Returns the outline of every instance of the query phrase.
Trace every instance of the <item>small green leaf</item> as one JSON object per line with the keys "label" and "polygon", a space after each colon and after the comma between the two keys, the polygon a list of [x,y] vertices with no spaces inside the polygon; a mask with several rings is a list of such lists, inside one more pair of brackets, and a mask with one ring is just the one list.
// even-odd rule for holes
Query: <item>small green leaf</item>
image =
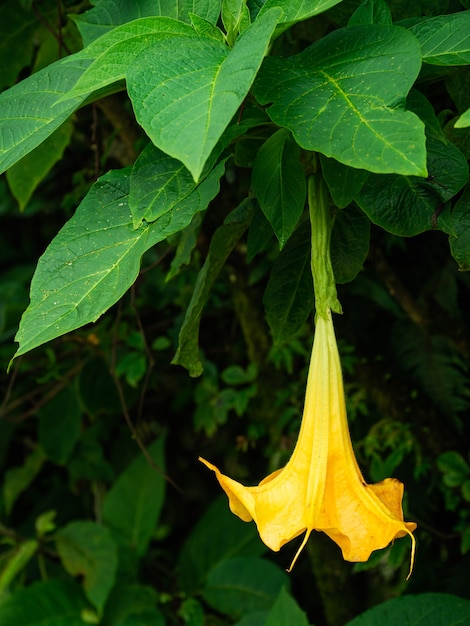
{"label": "small green leaf", "polygon": [[3,595],[17,575],[22,572],[28,563],[35,554],[39,546],[38,541],[36,540],[24,540],[14,550],[13,552],[2,552],[2,568],[0,572],[0,594]]}
{"label": "small green leaf", "polygon": [[300,608],[296,602],[283,586],[272,607],[263,626],[291,626],[295,624],[295,626],[309,626],[309,623],[305,613]]}
{"label": "small green leaf", "polygon": [[352,281],[361,270],[369,251],[370,239],[370,221],[363,213],[353,205],[336,212],[334,224],[331,237],[330,248],[331,260],[336,283],[344,283]]}
{"label": "small green leaf", "polygon": [[17,499],[30,485],[39,473],[46,458],[41,447],[37,446],[26,458],[23,465],[9,469],[5,473],[3,484],[3,497],[5,510],[7,514],[11,512],[13,506]]}
{"label": "small green leaf", "polygon": [[432,593],[421,594],[404,596],[387,601],[367,611],[351,621],[345,626],[396,626],[400,624],[408,626],[420,626],[424,624],[428,626],[470,626],[470,601],[450,594]]}
{"label": "small green leaf", "polygon": [[267,58],[252,89],[261,104],[270,105],[267,111],[274,122],[291,130],[300,146],[310,150],[318,151],[347,165],[375,172],[393,172],[423,176],[427,174],[424,126],[417,116],[403,107],[406,96],[418,75],[421,64],[420,48],[416,38],[403,28],[380,25],[358,25],[334,31],[299,54],[288,58]]}
{"label": "small green leaf", "polygon": [[96,609],[101,614],[111,589],[114,585],[118,561],[116,545],[107,529],[93,522],[87,521],[79,521],[70,523],[55,534],[56,545],[59,556],[66,571],[73,576],[84,576],[84,590],[87,597]]}
{"label": "small green leaf", "polygon": [[451,211],[449,210],[442,214],[442,229],[449,234],[449,242],[451,253],[458,265],[461,271],[466,271],[470,270],[470,187],[467,185],[462,195]]}
{"label": "small green leaf", "polygon": [[342,209],[350,204],[364,185],[369,175],[368,171],[347,166],[334,159],[328,158],[323,155],[320,155],[321,166],[324,179],[327,184],[329,190],[333,201],[336,206]]}
{"label": "small green leaf", "polygon": [[261,15],[266,11],[274,7],[278,7],[282,9],[283,13],[279,21],[284,24],[299,22],[319,14],[339,3],[342,0],[266,0],[262,6],[259,15]]}
{"label": "small green leaf", "polygon": [[439,469],[444,475],[444,481],[447,486],[454,487],[462,485],[470,476],[470,468],[468,464],[462,456],[462,455],[455,451],[449,451],[440,455],[437,460],[437,465]]}
{"label": "small green leaf", "polygon": [[38,440],[48,458],[59,465],[65,464],[80,436],[82,412],[78,404],[76,394],[67,386],[47,404],[39,410]]}
{"label": "small green leaf", "polygon": [[411,27],[410,31],[415,35],[421,45],[423,61],[430,64],[449,66],[470,64],[470,11],[463,11],[450,15],[442,15],[425,20]]}
{"label": "small green leaf", "polygon": [[254,190],[261,208],[264,214],[270,223],[279,241],[281,250],[294,230],[304,209],[307,191],[304,172],[300,160],[300,149],[287,129],[280,129],[269,138],[261,147],[258,152],[253,165],[252,181]]}
{"label": "small green leaf", "polygon": [[469,126],[470,126],[470,109],[467,109],[459,118],[455,123],[455,128],[465,128]]}
{"label": "small green leaf", "polygon": [[286,573],[270,562],[260,558],[250,557],[237,557],[225,560],[211,570],[202,593],[204,600],[213,608],[220,612],[233,618],[239,618],[248,613],[271,608],[282,587],[288,586],[289,582]]}
{"label": "small green leaf", "polygon": [[140,451],[134,460],[117,479],[105,497],[102,510],[103,522],[111,531],[113,536],[119,544],[129,548],[140,558],[144,555],[154,532],[164,500],[165,486],[164,445],[165,437],[161,436],[148,447],[148,453],[155,464],[154,468]]}
{"label": "small green leaf", "polygon": [[207,301],[213,284],[225,262],[251,221],[252,209],[252,199],[249,198],[236,208],[226,219],[213,235],[205,262],[198,276],[191,300],[188,306],[182,326],[180,330],[178,348],[172,362],[187,368],[191,376],[199,376],[203,370],[199,354],[199,327],[203,309]]}
{"label": "small green leaf", "polygon": [[314,295],[310,261],[310,229],[308,222],[297,229],[291,237],[273,265],[268,283],[263,297],[267,318],[275,343],[280,343],[292,337],[303,325],[307,320],[313,309],[314,303]]}
{"label": "small green leaf", "polygon": [[0,625],[6,626],[86,626],[81,617],[81,613],[86,607],[86,602],[79,585],[71,581],[57,580],[51,580],[44,582],[37,582],[17,591],[0,604]]}
{"label": "small green leaf", "polygon": [[182,161],[197,181],[211,152],[247,94],[266,53],[270,39],[280,14],[279,10],[273,8],[249,27],[239,38],[231,50],[223,44],[212,38],[186,39],[183,46],[171,39],[160,41],[150,46],[139,55],[127,74],[127,85],[137,119],[156,146],[171,156]]}

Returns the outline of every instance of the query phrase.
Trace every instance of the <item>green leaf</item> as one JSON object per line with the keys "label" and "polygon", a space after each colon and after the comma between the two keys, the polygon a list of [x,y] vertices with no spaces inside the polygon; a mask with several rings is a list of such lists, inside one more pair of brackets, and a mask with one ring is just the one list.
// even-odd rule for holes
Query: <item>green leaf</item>
{"label": "green leaf", "polygon": [[260,16],[265,12],[274,7],[282,8],[283,12],[279,21],[284,24],[302,21],[321,13],[340,2],[342,0],[267,0],[263,5],[259,13]]}
{"label": "green leaf", "polygon": [[179,557],[178,566],[181,588],[188,593],[194,593],[201,589],[208,573],[218,564],[235,556],[259,556],[265,553],[267,549],[260,539],[254,524],[247,524],[231,513],[225,495],[219,497],[205,512],[194,527],[184,544]]}
{"label": "green leaf", "polygon": [[425,593],[394,598],[371,609],[349,622],[346,626],[394,626],[401,624],[408,626],[420,626],[424,624],[428,626],[470,626],[470,601],[450,594],[432,593]]}
{"label": "green leaf", "polygon": [[437,467],[444,475],[444,483],[450,487],[454,487],[462,485],[470,476],[470,467],[461,454],[455,451],[449,451],[440,455],[437,459]]}
{"label": "green leaf", "polygon": [[358,25],[334,31],[299,54],[288,58],[267,58],[252,89],[260,104],[269,105],[267,112],[276,124],[290,129],[301,147],[320,152],[347,165],[375,172],[426,175],[426,158],[424,126],[417,116],[403,107],[406,96],[418,75],[421,64],[420,48],[416,38],[404,29],[395,26],[373,25],[362,26]]}
{"label": "green leaf", "polygon": [[140,258],[144,252],[162,238],[158,232],[143,223],[139,229],[133,229],[128,203],[129,171],[124,170],[107,173],[95,183],[77,209],[75,214],[52,241],[39,261],[32,281],[30,295],[31,303],[23,315],[16,338],[20,345],[16,355],[22,354],[50,340],[95,320],[122,296],[135,280],[139,272]]}
{"label": "green leaf", "polygon": [[346,283],[352,281],[361,270],[369,251],[370,237],[370,222],[363,212],[352,205],[336,213],[331,237],[330,248],[331,260],[336,283]]}
{"label": "green leaf", "polygon": [[342,209],[350,204],[363,186],[369,175],[368,171],[346,166],[336,160],[320,155],[321,166],[324,179],[327,184],[329,190],[333,201],[336,206]]}
{"label": "green leaf", "polygon": [[38,146],[11,167],[6,174],[7,180],[12,194],[18,202],[20,210],[24,210],[32,195],[39,184],[46,176],[57,162],[61,159],[64,151],[70,141],[73,130],[73,123],[69,120],[65,122]]}
{"label": "green leaf", "polygon": [[443,208],[443,204],[459,192],[468,180],[468,167],[466,159],[454,144],[440,141],[431,136],[427,138],[429,178],[410,176],[384,175],[371,174],[355,200],[373,223],[396,235],[411,236],[439,227],[447,232],[449,227],[440,221],[439,215]]}
{"label": "green leaf", "polygon": [[455,128],[465,128],[469,126],[470,126],[470,109],[467,109],[460,117],[455,123]]}
{"label": "green leaf", "polygon": [[47,457],[54,462],[60,465],[65,464],[72,452],[80,436],[82,411],[77,401],[77,395],[67,386],[48,403],[38,411],[39,416],[38,433],[38,440]]}
{"label": "green leaf", "polygon": [[291,626],[295,624],[295,626],[310,626],[305,613],[300,608],[296,602],[283,586],[264,623],[264,626]]}
{"label": "green leaf", "polygon": [[70,523],[55,534],[56,546],[59,556],[66,571],[73,576],[83,576],[83,585],[86,596],[97,610],[100,615],[115,581],[118,559],[116,545],[107,529],[93,522],[87,521],[77,521]]}
{"label": "green leaf", "polygon": [[313,284],[310,263],[310,230],[308,221],[295,231],[273,265],[263,299],[266,311],[267,320],[275,343],[280,343],[289,339],[300,329],[307,320],[313,309],[314,303],[314,297]]}
{"label": "green leaf", "polygon": [[128,89],[138,121],[156,146],[171,156],[182,161],[197,181],[211,152],[248,92],[264,57],[272,34],[280,14],[279,10],[274,9],[266,13],[244,32],[231,50],[213,38],[199,39],[188,38],[182,45],[170,39],[161,41],[150,46],[139,55],[127,74]]}
{"label": "green leaf", "polygon": [[109,527],[114,537],[118,543],[131,549],[138,557],[142,557],[145,553],[156,527],[164,500],[166,479],[164,473],[164,447],[165,437],[161,436],[147,448],[148,453],[155,463],[155,468],[151,465],[145,456],[140,452],[136,458],[117,479],[103,501],[102,515],[104,524]]}
{"label": "green leaf", "polygon": [[444,15],[428,19],[412,26],[410,30],[416,37],[421,45],[423,61],[429,64],[449,66],[470,64],[470,11],[464,11],[449,15]]}
{"label": "green leaf", "polygon": [[45,460],[45,456],[43,451],[39,445],[26,458],[23,465],[9,469],[5,473],[3,484],[3,497],[5,510],[8,515],[11,511],[14,504],[19,496],[28,488],[39,473]]}
{"label": "green leaf", "polygon": [[0,94],[0,174],[6,170],[35,148],[58,128],[86,99],[87,94],[62,102],[62,96],[68,93],[91,62],[87,60],[71,62],[66,58],[54,63],[17,84]]}
{"label": "green leaf", "polygon": [[190,14],[193,13],[213,23],[217,21],[220,11],[220,0],[157,0],[134,0],[130,2],[109,2],[109,0],[94,0],[95,7],[81,15],[71,16],[79,29],[85,47],[109,31],[121,25],[143,17],[156,16],[165,16],[184,22],[190,23]]}
{"label": "green leaf", "polygon": [[232,46],[239,33],[248,27],[250,23],[250,15],[246,0],[222,0],[221,17],[223,25],[227,34],[227,42]]}
{"label": "green leaf", "polygon": [[79,79],[70,92],[63,99],[73,98],[102,88],[125,78],[127,70],[135,62],[136,56],[155,42],[171,38],[175,46],[185,46],[185,38],[190,37],[197,38],[196,32],[191,26],[168,17],[145,17],[122,25],[108,32],[81,51],[69,59],[78,60],[92,60],[91,64]]}
{"label": "green leaf", "polygon": [[190,173],[181,162],[167,155],[153,145],[149,143],[139,156],[135,163],[131,173],[129,203],[132,213],[135,228],[144,220],[152,223],[166,213],[170,212],[175,215],[190,213],[194,214],[204,210],[219,190],[218,181],[220,177],[219,170],[213,170],[206,175],[199,184],[195,182]]}
{"label": "green leaf", "polygon": [[203,599],[214,609],[235,619],[251,612],[265,610],[271,607],[282,587],[289,586],[289,580],[285,572],[272,563],[256,557],[236,557],[224,561],[214,567],[208,575],[206,585],[202,592]]}
{"label": "green leaf", "polygon": [[[141,620],[136,622],[136,626],[164,626],[164,619],[155,607],[158,601],[158,595],[152,587],[133,584],[131,585],[119,585],[113,589],[108,600],[100,626],[130,626],[132,619]],[[146,616],[150,616],[153,612],[153,621],[146,621]]]}
{"label": "green leaf", "polygon": [[81,612],[86,606],[85,600],[79,585],[71,581],[55,580],[50,580],[45,582],[37,582],[17,591],[0,604],[0,625],[8,626],[85,626],[85,622],[81,618]]}
{"label": "green leaf", "polygon": [[261,147],[258,152],[253,165],[252,180],[253,187],[262,211],[270,223],[279,241],[281,250],[294,230],[304,210],[307,190],[304,172],[300,160],[300,149],[287,129],[280,129],[269,138]]}
{"label": "green leaf", "polygon": [[349,20],[348,25],[361,24],[377,24],[392,25],[392,19],[391,10],[384,0],[364,0],[362,2],[353,14]]}
{"label": "green leaf", "polygon": [[0,573],[0,595],[3,595],[18,574],[23,571],[31,559],[37,552],[39,545],[38,540],[25,540],[15,547],[14,552],[2,552],[2,567]]}
{"label": "green leaf", "polygon": [[224,264],[242,235],[248,227],[252,214],[252,199],[248,198],[231,213],[213,235],[203,267],[199,273],[193,292],[179,335],[178,349],[172,361],[173,364],[178,364],[188,369],[190,376],[198,376],[202,373],[203,369],[199,354],[199,327],[203,309],[206,303],[213,285]]}

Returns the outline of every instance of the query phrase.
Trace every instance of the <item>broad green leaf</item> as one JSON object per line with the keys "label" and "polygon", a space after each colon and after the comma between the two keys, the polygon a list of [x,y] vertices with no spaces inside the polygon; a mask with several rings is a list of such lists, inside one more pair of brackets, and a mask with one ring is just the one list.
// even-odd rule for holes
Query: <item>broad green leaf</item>
{"label": "broad green leaf", "polygon": [[205,601],[213,608],[219,612],[234,618],[239,618],[250,612],[265,610],[271,608],[282,587],[289,587],[289,580],[286,573],[271,562],[255,557],[236,557],[224,561],[214,567],[209,573],[202,595]]}
{"label": "broad green leaf", "polygon": [[267,0],[263,5],[259,13],[260,16],[266,11],[274,7],[278,7],[282,9],[283,13],[280,19],[280,23],[293,23],[301,21],[323,12],[342,1],[340,0]]}
{"label": "broad green leaf", "polygon": [[352,281],[361,270],[369,251],[370,237],[370,220],[354,204],[344,209],[336,212],[330,245],[330,252],[335,281],[340,284]]}
{"label": "broad green leaf", "polygon": [[392,19],[391,10],[384,0],[363,0],[363,1],[353,14],[349,20],[348,25],[361,24],[379,24],[392,25]]}
{"label": "broad green leaf", "polygon": [[344,165],[334,159],[328,158],[320,155],[321,164],[323,176],[331,195],[333,201],[336,206],[342,209],[350,204],[363,186],[369,176],[369,172]]}
{"label": "broad green leaf", "polygon": [[39,420],[38,429],[38,439],[44,452],[50,460],[58,464],[65,464],[80,437],[81,429],[82,410],[77,401],[77,396],[69,387],[65,387],[48,403],[38,411]]}
{"label": "broad green leaf", "polygon": [[63,566],[67,572],[73,576],[83,576],[83,585],[86,596],[101,615],[105,603],[114,584],[118,562],[117,547],[108,530],[104,527],[89,521],[75,521],[60,529],[55,535],[56,547]]}
{"label": "broad green leaf", "polygon": [[469,126],[470,126],[470,109],[467,109],[460,117],[455,123],[455,128],[465,128]]}
{"label": "broad green leaf", "polygon": [[263,299],[266,311],[267,320],[275,343],[280,343],[292,337],[306,322],[314,307],[314,298],[313,285],[310,262],[310,251],[311,247],[309,222],[299,227],[291,237],[273,265]]}
{"label": "broad green leaf", "polygon": [[[158,601],[158,596],[156,592],[152,587],[135,584],[119,585],[112,590],[101,621],[99,626],[128,626],[131,618],[141,619],[140,626],[164,626],[164,620],[155,607]],[[148,615],[152,610],[154,613],[154,621],[146,623],[144,615]]]}
{"label": "broad green leaf", "polygon": [[299,54],[288,58],[267,58],[252,89],[260,104],[269,105],[267,112],[276,124],[290,129],[301,147],[320,152],[350,166],[375,172],[426,175],[426,158],[424,126],[417,116],[403,107],[406,96],[418,75],[421,64],[420,48],[416,38],[403,28],[380,25],[357,25],[334,31]]}
{"label": "broad green leaf", "polygon": [[178,349],[172,361],[173,364],[178,364],[188,369],[190,376],[199,376],[203,370],[202,363],[199,356],[199,328],[201,317],[212,287],[217,277],[230,254],[250,223],[252,214],[252,199],[248,198],[229,215],[221,226],[215,231],[210,244],[208,253],[203,266],[199,273],[193,292],[179,335]]}
{"label": "broad green leaf", "polygon": [[138,275],[141,256],[147,249],[163,238],[146,224],[134,230],[128,205],[129,171],[123,170],[108,173],[95,183],[77,209],[75,214],[52,241],[39,261],[31,285],[31,303],[23,315],[16,338],[20,345],[17,354],[22,354],[50,340],[95,320],[122,296],[133,283]]}
{"label": "broad green leaf", "polygon": [[65,149],[69,145],[73,130],[73,125],[71,121],[67,120],[56,130],[39,145],[11,167],[6,173],[8,184],[13,195],[18,202],[21,211],[23,211],[36,188],[49,172],[52,168],[61,158]]}
{"label": "broad green leaf", "polygon": [[444,143],[430,136],[427,141],[429,178],[411,176],[385,175],[371,174],[355,200],[372,222],[392,233],[403,236],[412,236],[438,227],[448,232],[447,228],[441,224],[439,216],[446,202],[462,189],[468,179],[468,166],[465,158],[453,143]]}
{"label": "broad green leaf", "polygon": [[416,37],[421,45],[423,61],[430,64],[450,66],[470,64],[470,11],[467,10],[450,15],[444,15],[428,19],[413,26],[410,30]]}
{"label": "broad green leaf", "polygon": [[166,479],[165,475],[164,450],[165,437],[161,436],[147,448],[148,453],[155,464],[155,467],[150,464],[148,459],[140,451],[137,456],[118,478],[104,499],[102,512],[103,522],[111,531],[113,536],[119,544],[131,549],[137,557],[142,557],[145,553],[156,527],[164,500]]}
{"label": "broad green leaf", "polygon": [[300,149],[287,129],[281,129],[268,138],[258,152],[253,165],[252,184],[260,206],[264,214],[270,223],[278,239],[281,250],[292,234],[304,210],[307,192],[304,171],[300,161]]}
{"label": "broad green leaf", "polygon": [[[190,224],[177,235],[175,235],[175,239],[177,238],[175,254],[171,262],[170,269],[166,275],[165,282],[167,282],[179,274],[182,268],[190,263],[192,252],[196,248],[198,236],[202,221],[201,212],[195,215]],[[175,246],[175,241],[170,237],[169,243]]]}
{"label": "broad green leaf", "polygon": [[190,25],[167,17],[146,17],[122,25],[108,32],[81,51],[72,58],[79,61],[84,59],[92,60],[91,64],[76,83],[73,88],[63,99],[73,98],[102,88],[125,78],[127,70],[135,62],[136,56],[155,42],[166,39],[171,38],[175,46],[185,47],[185,37],[197,37],[196,33]]}
{"label": "broad green leaf", "polygon": [[470,601],[457,596],[439,593],[423,593],[425,594],[410,595],[392,599],[381,604],[367,611],[351,621],[345,626],[396,626],[400,624],[408,626],[462,626],[470,626]]}
{"label": "broad green leaf", "polygon": [[270,611],[263,626],[294,626],[309,626],[309,623],[305,613],[300,608],[296,602],[283,586]]}
{"label": "broad green leaf", "polygon": [[260,539],[254,524],[247,524],[231,513],[225,496],[220,496],[205,512],[194,527],[185,542],[181,551],[178,562],[178,568],[181,588],[188,593],[199,592],[202,588],[207,575],[215,566],[224,561],[235,556],[259,556],[265,553],[267,549]]}
{"label": "broad green leaf", "polygon": [[21,466],[10,468],[5,473],[3,484],[3,501],[5,510],[8,515],[11,511],[14,504],[19,496],[29,487],[40,471],[46,458],[43,451],[39,445],[27,457]]}
{"label": "broad green leaf", "polygon": [[79,585],[70,581],[52,579],[45,582],[37,582],[18,590],[8,598],[0,604],[0,625],[8,626],[85,626],[85,622],[81,618],[82,611],[86,608],[86,602]]}
{"label": "broad green leaf", "polygon": [[156,146],[171,156],[182,161],[197,181],[210,154],[227,126],[246,96],[267,51],[270,39],[280,14],[279,10],[274,9],[267,12],[244,31],[231,50],[213,38],[201,39],[188,38],[182,46],[169,39],[153,44],[140,54],[127,73],[127,85],[137,119]]}
{"label": "broad green leaf", "polygon": [[68,93],[91,62],[87,60],[72,62],[65,58],[34,74],[0,94],[0,174],[6,170],[35,148],[57,129],[86,99],[87,94],[62,102],[58,102],[64,94]]}
{"label": "broad green leaf", "polygon": [[78,26],[85,47],[111,30],[121,25],[143,17],[156,16],[164,16],[173,18],[177,20],[189,23],[191,12],[213,23],[217,21],[220,11],[220,0],[134,0],[130,2],[120,2],[105,0],[95,0],[93,8],[81,15],[71,16]]}
{"label": "broad green leaf", "polygon": [[153,222],[166,213],[170,211],[176,214],[180,213],[184,214],[195,208],[194,213],[204,210],[218,191],[218,183],[214,184],[219,177],[209,174],[208,179],[212,182],[206,183],[206,177],[197,185],[187,168],[179,161],[167,155],[153,145],[149,143],[136,160],[131,173],[129,200],[129,205],[133,216],[134,226],[137,227],[142,221]]}

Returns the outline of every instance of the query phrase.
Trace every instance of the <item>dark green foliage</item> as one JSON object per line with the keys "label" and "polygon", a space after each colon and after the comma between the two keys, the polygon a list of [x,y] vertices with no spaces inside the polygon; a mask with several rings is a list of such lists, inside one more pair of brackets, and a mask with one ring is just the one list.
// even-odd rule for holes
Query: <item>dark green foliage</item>
{"label": "dark green foliage", "polygon": [[[465,1],[404,2],[400,0],[124,0],[9,2],[0,9],[0,169],[0,331],[0,626],[226,626],[367,626],[392,624],[469,625],[470,529],[470,325],[470,202],[468,163],[470,152],[470,3]],[[296,541],[270,554],[252,525],[231,514],[214,478],[196,459],[207,457],[240,482],[252,485],[287,462],[298,434],[313,330],[314,297],[310,264],[311,231],[306,206],[307,178],[322,171],[334,223],[331,241],[332,266],[344,315],[335,317],[344,374],[351,433],[359,463],[369,482],[394,475],[405,483],[405,518],[418,522],[416,565],[408,583],[409,543],[401,539],[362,564],[344,563],[335,545],[316,532],[290,575],[284,572],[297,548]]]}

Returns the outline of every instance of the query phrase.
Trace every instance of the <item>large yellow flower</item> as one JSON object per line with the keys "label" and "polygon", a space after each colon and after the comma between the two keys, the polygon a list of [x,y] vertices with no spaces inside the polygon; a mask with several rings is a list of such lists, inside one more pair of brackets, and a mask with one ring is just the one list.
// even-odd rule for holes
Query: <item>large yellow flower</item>
{"label": "large yellow flower", "polygon": [[348,429],[341,368],[331,314],[329,308],[324,316],[317,315],[316,328],[308,377],[304,411],[299,437],[293,453],[285,467],[271,474],[254,487],[246,487],[224,475],[212,464],[201,458],[202,462],[215,472],[218,480],[228,497],[231,511],[245,521],[255,520],[261,538],[268,547],[276,552],[289,541],[305,532],[304,539],[293,560],[292,567],[313,530],[323,531],[341,548],[344,559],[350,561],[366,561],[373,550],[383,548],[396,538],[410,535],[412,541],[411,570],[414,558],[415,542],[412,532],[416,527],[416,523],[404,521],[402,509],[403,484],[396,479],[388,478],[377,484],[366,485],[355,458]]}

